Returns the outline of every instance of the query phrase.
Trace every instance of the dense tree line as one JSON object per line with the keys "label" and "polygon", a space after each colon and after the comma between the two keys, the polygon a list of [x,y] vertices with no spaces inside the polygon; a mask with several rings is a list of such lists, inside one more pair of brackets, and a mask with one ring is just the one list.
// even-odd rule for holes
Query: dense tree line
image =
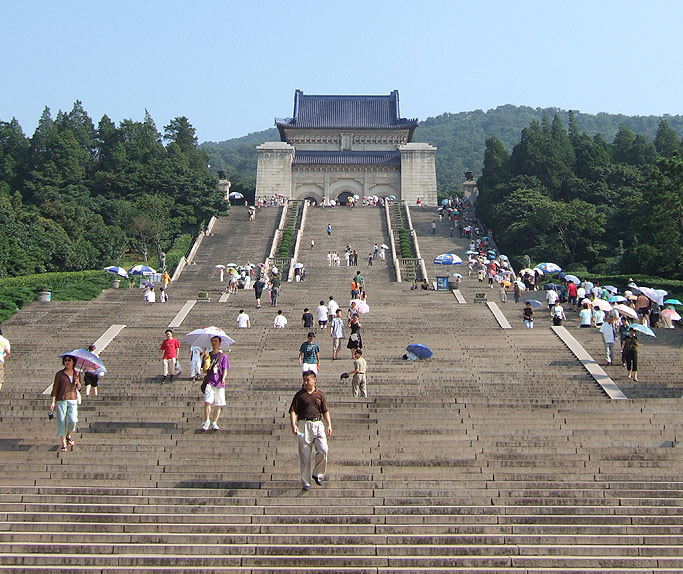
{"label": "dense tree line", "polygon": [[683,273],[683,168],[681,140],[667,120],[660,120],[651,140],[622,124],[610,144],[601,134],[593,135],[579,129],[576,116],[569,112],[566,127],[557,113],[552,122],[546,114],[540,121],[534,120],[521,131],[521,138],[509,154],[501,139],[494,135],[487,139],[482,174],[478,181],[477,213],[498,239],[499,247],[511,256],[529,255],[534,261],[551,260],[571,270],[586,268],[592,272],[633,274],[638,273],[680,279]]}
{"label": "dense tree line", "polygon": [[105,114],[96,127],[78,100],[69,113],[60,111],[54,119],[46,107],[32,137],[27,138],[16,120],[0,121],[0,277],[44,272],[93,269],[118,262],[131,251],[155,264],[157,252],[168,249],[175,238],[185,231],[194,231],[213,214],[224,213],[226,205],[218,189],[216,175],[209,170],[207,153],[198,148],[194,129],[185,117],[174,118],[160,133],[147,112],[143,122],[124,120],[117,125]]}
{"label": "dense tree line", "polygon": [[[478,110],[458,113],[446,113],[420,122],[414,136],[414,141],[430,143],[438,148],[436,159],[438,191],[442,197],[461,190],[465,171],[481,173],[487,138],[495,134],[509,153],[520,140],[520,132],[534,120],[541,122],[544,116],[553,117],[557,115],[566,126],[569,120],[569,111],[553,108],[534,108],[523,106],[504,105],[487,111]],[[212,168],[227,171],[232,183],[232,190],[242,192],[248,199],[253,196],[256,178],[257,161],[256,146],[267,141],[279,141],[279,132],[274,128],[221,142],[206,142],[200,146],[208,152]],[[630,116],[602,113],[593,115],[575,112],[573,116],[580,130],[592,136],[599,134],[611,142],[621,127],[625,127],[651,141],[655,138],[661,117],[655,116]],[[683,116],[668,116],[663,117],[678,136],[683,136]]]}

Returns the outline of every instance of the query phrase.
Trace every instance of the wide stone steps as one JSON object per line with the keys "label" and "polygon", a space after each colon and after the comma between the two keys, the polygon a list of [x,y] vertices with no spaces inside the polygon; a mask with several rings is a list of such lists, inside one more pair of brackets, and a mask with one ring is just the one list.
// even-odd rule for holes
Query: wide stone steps
{"label": "wide stone steps", "polygon": [[[486,306],[472,304],[479,282],[465,276],[460,289],[468,304],[459,305],[452,294],[409,290],[409,284],[394,282],[391,261],[367,267],[367,254],[375,243],[389,243],[382,209],[309,209],[299,258],[309,271],[305,282],[284,284],[280,305],[291,324],[282,332],[271,327],[275,308],[254,309],[253,291],[241,291],[219,304],[218,263],[260,261],[269,250],[280,209],[257,213],[258,232],[236,210],[217,224],[179,280],[169,288],[170,303],[145,305],[138,289],[109,290],[91,303],[32,304],[3,325],[14,347],[0,399],[0,571],[48,572],[453,572],[680,572],[683,543],[683,451],[677,446],[683,425],[679,400],[645,398],[683,388],[680,375],[681,335],[676,329],[643,342],[641,378],[656,381],[624,388],[636,391],[636,400],[610,401],[549,326],[550,320],[540,309],[535,330],[525,330],[513,301],[499,306],[513,327],[503,332]],[[333,362],[328,331],[316,329],[322,359],[319,383],[330,401],[334,425],[327,482],[305,494],[300,489],[296,443],[289,429],[287,409],[301,378],[296,352],[306,333],[299,320],[304,307],[312,309],[332,294],[346,312],[351,278],[359,269],[367,279],[370,314],[361,317],[369,377],[369,398],[351,398],[349,381],[339,381],[339,374],[352,368],[347,349]],[[231,347],[228,401],[217,432],[201,433],[202,407],[197,383],[189,381],[188,348],[182,345],[183,376],[162,386],[158,349],[165,328],[197,290],[209,290],[212,303],[196,303],[175,333],[179,340],[192,329],[214,324],[225,328],[237,342]],[[52,381],[61,351],[94,341],[112,324],[127,325],[101,354],[108,369],[97,397],[82,398],[74,452],[58,453],[54,424],[45,416],[49,399],[40,394]],[[431,236],[432,210],[411,210],[425,260],[447,251],[464,252],[466,241],[448,237],[446,222]],[[359,251],[359,267],[327,267],[327,250],[342,253],[347,242]],[[568,329],[600,363],[602,346],[595,331],[578,329],[568,321]],[[436,353],[429,361],[406,362],[401,357],[410,342],[427,343]],[[250,314],[253,328],[238,331],[234,322],[240,307]],[[324,232],[328,221],[334,226],[331,238]],[[44,337],[46,328],[60,336]],[[39,340],[40,360],[34,358]]]}

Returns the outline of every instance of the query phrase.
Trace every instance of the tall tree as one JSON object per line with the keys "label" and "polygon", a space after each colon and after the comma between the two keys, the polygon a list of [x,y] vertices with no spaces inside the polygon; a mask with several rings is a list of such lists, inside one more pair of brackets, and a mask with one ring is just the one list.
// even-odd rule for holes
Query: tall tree
{"label": "tall tree", "polygon": [[663,119],[660,123],[654,141],[654,145],[660,156],[667,158],[671,158],[675,153],[680,152],[681,146],[681,141],[677,134],[673,130],[668,122]]}
{"label": "tall tree", "polygon": [[168,125],[164,127],[164,140],[177,144],[183,153],[188,153],[194,150],[197,146],[197,139],[194,127],[190,123],[188,119],[184,116],[180,116],[173,119]]}

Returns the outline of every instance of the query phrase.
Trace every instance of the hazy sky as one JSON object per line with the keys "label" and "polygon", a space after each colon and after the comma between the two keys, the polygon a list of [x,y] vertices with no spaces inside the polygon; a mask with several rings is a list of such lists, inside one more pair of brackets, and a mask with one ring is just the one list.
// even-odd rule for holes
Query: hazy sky
{"label": "hazy sky", "polygon": [[160,130],[174,117],[185,115],[196,129],[199,141],[219,141],[272,127],[274,118],[292,115],[294,89],[310,94],[386,94],[399,89],[402,116],[421,120],[447,112],[485,110],[508,104],[639,115],[683,114],[683,81],[679,61],[683,51],[683,36],[680,32],[683,1],[574,0],[570,1],[438,0],[334,0],[223,0],[0,0],[3,29],[0,38],[0,121],[16,118],[30,137],[44,108],[69,111],[78,98],[96,125],[104,113],[117,123],[124,119],[142,120],[147,108]]}

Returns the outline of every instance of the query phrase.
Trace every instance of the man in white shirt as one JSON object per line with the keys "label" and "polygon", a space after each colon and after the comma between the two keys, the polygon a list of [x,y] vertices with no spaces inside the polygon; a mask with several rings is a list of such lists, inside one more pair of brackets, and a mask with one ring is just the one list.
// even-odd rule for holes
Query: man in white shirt
{"label": "man in white shirt", "polygon": [[328,311],[328,319],[330,323],[331,323],[336,315],[336,312],[338,308],[339,310],[339,305],[337,303],[334,299],[332,295],[329,296],[329,301],[327,305]]}
{"label": "man in white shirt", "polygon": [[333,340],[333,360],[338,360],[338,351],[341,346],[341,343],[344,338],[344,330],[345,326],[344,321],[342,318],[342,309],[337,309],[334,317],[331,322],[330,332]]}
{"label": "man in white shirt", "polygon": [[316,310],[317,315],[317,319],[319,323],[319,327],[322,328],[326,327],[328,320],[328,309],[323,300],[321,300],[319,305]]}
{"label": "man in white shirt", "polygon": [[577,292],[577,310],[579,310],[582,306],[582,302],[583,300],[586,296],[586,290],[582,285],[578,287]]}
{"label": "man in white shirt", "polygon": [[238,328],[249,328],[251,327],[249,315],[245,313],[244,309],[240,309],[238,317],[237,315],[237,320]]}
{"label": "man in white shirt", "polygon": [[287,320],[283,314],[282,310],[278,310],[278,312],[274,320],[274,322],[273,326],[276,328],[284,328],[287,324]]}
{"label": "man in white shirt", "polygon": [[615,334],[613,325],[614,319],[613,315],[610,313],[600,328],[600,332],[602,336],[604,344],[607,365],[613,365],[613,358],[615,338]]}
{"label": "man in white shirt", "polygon": [[546,296],[546,300],[548,304],[548,307],[552,314],[552,309],[555,305],[559,298],[558,292],[551,288],[547,291]]}

